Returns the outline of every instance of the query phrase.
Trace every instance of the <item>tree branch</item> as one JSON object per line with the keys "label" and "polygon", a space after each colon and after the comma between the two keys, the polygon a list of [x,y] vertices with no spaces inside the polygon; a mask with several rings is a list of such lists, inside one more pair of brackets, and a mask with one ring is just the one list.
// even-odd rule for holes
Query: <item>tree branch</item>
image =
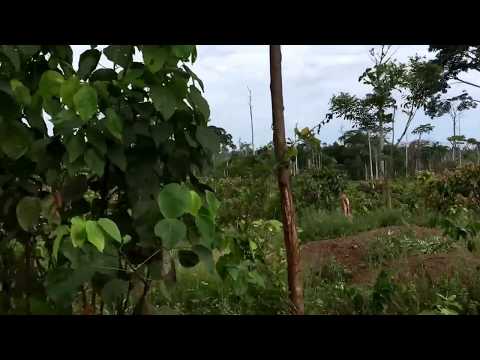
{"label": "tree branch", "polygon": [[479,88],[480,88],[480,85],[475,84],[461,79],[457,77],[454,77],[454,79],[462,83],[472,86]]}

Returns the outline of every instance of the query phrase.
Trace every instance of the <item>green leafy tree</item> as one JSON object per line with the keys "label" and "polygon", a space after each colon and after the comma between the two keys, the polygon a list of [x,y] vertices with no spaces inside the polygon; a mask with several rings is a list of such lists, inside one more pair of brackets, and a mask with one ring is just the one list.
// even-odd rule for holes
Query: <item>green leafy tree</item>
{"label": "green leafy tree", "polygon": [[399,90],[402,95],[402,102],[400,106],[403,112],[407,117],[405,127],[397,141],[397,146],[401,143],[417,113],[421,109],[425,109],[429,102],[432,96],[440,91],[442,84],[441,74],[442,68],[438,65],[427,61],[419,55],[409,58],[408,64],[404,66],[404,70],[400,84]]}
{"label": "green leafy tree", "polygon": [[416,168],[417,172],[419,169],[419,165],[420,155],[422,152],[423,146],[422,141],[422,137],[424,134],[428,134],[432,132],[434,128],[435,127],[430,124],[422,124],[415,128],[412,132],[412,134],[418,135],[417,148],[417,155]]}
{"label": "green leafy tree", "polygon": [[452,160],[456,162],[457,156],[457,149],[458,145],[457,138],[457,124],[463,112],[477,107],[477,102],[465,92],[460,95],[442,100],[440,93],[430,99],[426,109],[427,109],[426,113],[432,118],[436,117],[440,117],[448,114],[452,121],[453,129],[453,136],[449,140],[452,144]]}
{"label": "green leafy tree", "polygon": [[[1,313],[71,313],[79,294],[83,292],[83,310],[98,313],[98,297],[108,311],[122,314],[128,311],[142,313],[154,311],[148,299],[152,281],[166,281],[162,271],[167,254],[177,255],[182,266],[193,266],[201,259],[211,259],[213,249],[221,246],[215,224],[218,202],[196,176],[212,165],[213,156],[219,152],[219,130],[208,125],[210,114],[209,106],[202,94],[203,84],[188,66],[196,60],[196,47],[192,45],[111,45],[101,49],[94,46],[81,54],[77,72],[72,64],[73,56],[71,46],[3,45],[0,49],[0,240]],[[111,67],[98,66],[102,57],[110,61]],[[53,135],[47,133],[47,121],[53,126]],[[143,61],[134,60],[137,53]]]}
{"label": "green leafy tree", "polygon": [[435,53],[435,59],[432,60],[431,63],[440,65],[443,70],[442,77],[443,79],[441,93],[446,93],[450,87],[449,81],[454,80],[461,83],[478,88],[480,88],[480,84],[473,83],[460,78],[460,75],[465,72],[472,71],[480,71],[480,45],[430,45],[429,51]]}

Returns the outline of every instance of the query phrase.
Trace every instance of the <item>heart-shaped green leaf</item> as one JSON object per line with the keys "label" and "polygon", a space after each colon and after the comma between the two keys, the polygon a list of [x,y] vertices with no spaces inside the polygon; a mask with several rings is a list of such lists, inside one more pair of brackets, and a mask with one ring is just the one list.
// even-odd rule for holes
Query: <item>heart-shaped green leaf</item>
{"label": "heart-shaped green leaf", "polygon": [[154,231],[156,236],[162,238],[162,244],[165,248],[170,249],[174,248],[176,244],[185,239],[186,235],[186,227],[183,222],[176,219],[163,219],[155,225]]}
{"label": "heart-shaped green leaf", "polygon": [[101,56],[101,52],[95,49],[91,49],[84,52],[80,55],[79,64],[79,69],[77,73],[80,78],[84,79],[88,78],[93,71],[94,71],[97,66]]}
{"label": "heart-shaped green leaf", "polygon": [[62,74],[56,71],[50,70],[44,72],[41,77],[39,83],[39,89],[40,93],[43,97],[48,98],[54,96],[60,96],[61,86],[65,80]]}
{"label": "heart-shaped green leaf", "polygon": [[120,243],[122,242],[122,239],[121,234],[116,224],[111,220],[107,218],[101,218],[97,221],[102,230],[106,233],[113,239]]}
{"label": "heart-shaped green leaf", "polygon": [[167,218],[176,218],[182,215],[189,210],[191,196],[189,190],[182,186],[176,183],[172,183],[165,186],[160,192],[157,198],[158,205],[163,216]]}
{"label": "heart-shaped green leaf", "polygon": [[87,238],[86,228],[86,224],[85,220],[79,217],[75,217],[71,219],[71,221],[70,236],[74,247],[82,247],[85,242],[86,242]]}
{"label": "heart-shaped green leaf", "polygon": [[106,111],[106,124],[107,128],[114,137],[121,141],[122,139],[123,126],[123,122],[121,118],[112,108],[108,108]]}
{"label": "heart-shaped green leaf", "polygon": [[202,201],[201,197],[194,191],[192,190],[188,193],[190,193],[190,202],[188,212],[194,216],[196,216],[197,215],[199,210],[202,206]]}
{"label": "heart-shaped green leaf", "polygon": [[160,112],[165,120],[169,120],[175,111],[177,106],[177,99],[174,93],[167,87],[165,87],[160,85],[156,85],[151,87],[151,97],[156,110]]}
{"label": "heart-shaped green leaf", "polygon": [[75,107],[80,117],[84,121],[89,120],[96,112],[98,103],[97,94],[96,90],[92,87],[87,85],[83,85],[74,95],[73,100]]}
{"label": "heart-shaped green leaf", "polygon": [[84,155],[84,158],[85,162],[92,171],[92,172],[100,177],[104,175],[105,162],[97,153],[94,149],[88,149]]}
{"label": "heart-shaped green leaf", "polygon": [[26,106],[30,106],[32,101],[32,96],[31,98],[30,90],[20,81],[16,79],[12,79],[10,82],[13,93],[18,101],[22,104]]}
{"label": "heart-shaped green leaf", "polygon": [[24,197],[18,202],[16,209],[16,213],[18,222],[23,230],[27,231],[31,231],[38,222],[40,217],[41,211],[41,203],[39,199],[34,197]]}
{"label": "heart-shaped green leaf", "polygon": [[60,95],[62,99],[62,102],[67,105],[69,109],[73,109],[74,107],[74,102],[73,100],[76,93],[80,88],[80,82],[78,78],[74,75],[72,75],[72,76],[62,83],[60,90]]}
{"label": "heart-shaped green leaf", "polygon": [[144,62],[148,69],[153,73],[155,73],[162,69],[170,53],[168,48],[160,46],[142,46],[142,50]]}
{"label": "heart-shaped green leaf", "polygon": [[89,219],[86,223],[86,228],[87,238],[88,242],[92,243],[98,250],[98,251],[103,252],[103,251],[105,247],[105,238],[101,228],[97,223],[97,222],[90,220]]}

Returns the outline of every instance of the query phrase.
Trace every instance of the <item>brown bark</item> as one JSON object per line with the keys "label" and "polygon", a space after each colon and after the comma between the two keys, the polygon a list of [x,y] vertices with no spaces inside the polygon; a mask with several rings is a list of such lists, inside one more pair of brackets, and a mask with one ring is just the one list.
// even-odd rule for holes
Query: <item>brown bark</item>
{"label": "brown bark", "polygon": [[283,96],[281,66],[281,50],[279,45],[270,45],[270,68],[271,84],[270,84],[272,103],[273,131],[273,138],[275,153],[278,165],[277,174],[281,200],[282,218],[284,234],[284,239],[287,257],[289,296],[295,310],[295,314],[300,315],[304,315],[303,286],[301,272],[299,241],[296,226],[295,211],[290,184],[290,179],[288,166],[289,162],[285,157],[287,150],[285,135]]}

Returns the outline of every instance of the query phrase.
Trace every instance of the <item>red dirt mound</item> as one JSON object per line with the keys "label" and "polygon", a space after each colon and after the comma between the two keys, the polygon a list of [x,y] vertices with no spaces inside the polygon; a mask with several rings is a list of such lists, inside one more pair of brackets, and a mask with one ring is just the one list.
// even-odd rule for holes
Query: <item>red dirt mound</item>
{"label": "red dirt mound", "polygon": [[[368,243],[381,237],[396,236],[408,233],[418,239],[422,239],[433,236],[441,236],[441,232],[436,229],[426,228],[415,226],[393,226],[374,230],[351,236],[336,239],[311,242],[302,246],[301,251],[303,266],[305,273],[318,271],[327,262],[333,258],[336,262],[344,266],[352,275],[351,282],[359,284],[373,284],[381,268],[370,267],[366,260]],[[401,260],[393,261],[385,265],[403,277],[409,277],[419,273],[427,274],[430,278],[435,279],[452,272],[462,264],[480,266],[480,260],[467,251],[460,249],[454,249],[447,253],[431,255],[414,255]]]}

